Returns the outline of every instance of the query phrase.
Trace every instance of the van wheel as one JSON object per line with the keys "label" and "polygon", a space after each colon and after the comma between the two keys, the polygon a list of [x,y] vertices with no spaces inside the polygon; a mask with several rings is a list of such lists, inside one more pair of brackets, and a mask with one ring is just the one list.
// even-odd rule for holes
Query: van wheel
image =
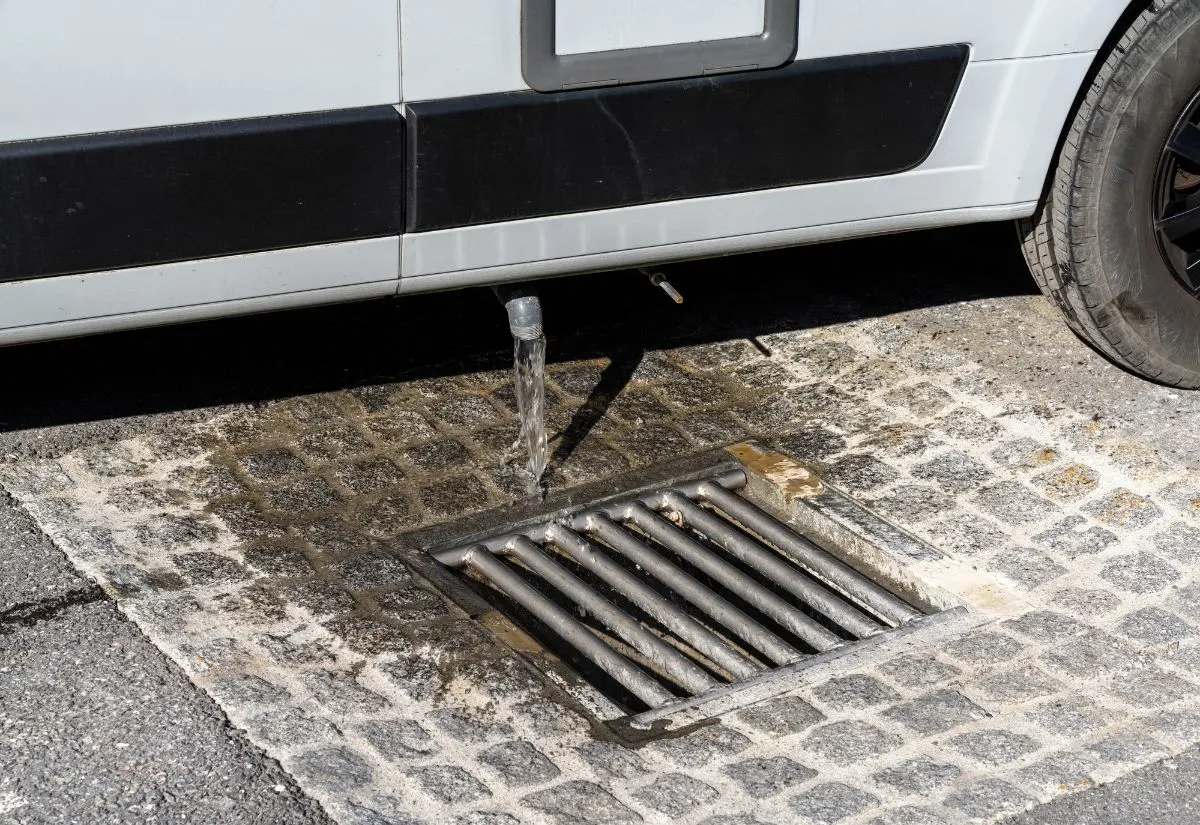
{"label": "van wheel", "polygon": [[1135,20],[1106,59],[1074,117],[1062,147],[1048,197],[1035,216],[1018,224],[1023,250],[1039,287],[1060,309],[1072,329],[1097,350],[1121,366],[1153,380],[1178,387],[1200,388],[1200,0],[1175,0],[1146,10]]}

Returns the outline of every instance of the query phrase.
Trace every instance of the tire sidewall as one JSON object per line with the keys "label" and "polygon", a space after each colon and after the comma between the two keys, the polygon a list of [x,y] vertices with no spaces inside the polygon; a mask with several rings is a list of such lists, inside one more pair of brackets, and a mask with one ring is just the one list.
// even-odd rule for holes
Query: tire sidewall
{"label": "tire sidewall", "polygon": [[1200,2],[1181,1],[1183,24],[1168,31],[1168,36],[1144,44],[1145,50],[1130,50],[1116,69],[1093,114],[1092,126],[1103,120],[1099,146],[1081,145],[1081,159],[1096,149],[1095,182],[1085,216],[1092,227],[1092,266],[1081,267],[1079,284],[1096,325],[1121,341],[1128,357],[1137,349],[1144,358],[1142,372],[1185,374],[1191,383],[1200,383],[1200,301],[1183,287],[1163,258],[1152,223],[1155,176],[1161,152],[1180,115],[1200,87]]}

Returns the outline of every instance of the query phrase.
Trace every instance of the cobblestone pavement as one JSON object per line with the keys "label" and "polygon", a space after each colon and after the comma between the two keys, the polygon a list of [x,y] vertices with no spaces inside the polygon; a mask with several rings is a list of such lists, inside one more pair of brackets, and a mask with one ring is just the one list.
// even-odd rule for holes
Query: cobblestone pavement
{"label": "cobblestone pavement", "polygon": [[[987,821],[1123,775],[1200,741],[1200,475],[1169,451],[1156,449],[1090,412],[1050,403],[929,333],[929,310],[918,308],[879,317],[772,325],[760,335],[550,365],[551,483],[558,488],[603,479],[673,457],[753,436],[818,468],[829,481],[944,554],[904,568],[917,580],[969,608],[971,626],[949,634],[913,634],[860,657],[820,667],[782,693],[727,712],[709,724],[637,747],[615,740],[525,670],[513,653],[415,575],[395,537],[517,500],[520,483],[500,467],[515,430],[511,383],[503,368],[447,368],[442,375],[289,397],[50,458],[19,455],[0,465],[0,480],[80,569],[99,580],[146,634],[341,823],[451,822],[476,825],[549,822],[824,823],[907,825]],[[1038,297],[1018,296],[994,304],[1014,320],[1048,316]],[[847,317],[843,306],[805,306],[805,318]]]}

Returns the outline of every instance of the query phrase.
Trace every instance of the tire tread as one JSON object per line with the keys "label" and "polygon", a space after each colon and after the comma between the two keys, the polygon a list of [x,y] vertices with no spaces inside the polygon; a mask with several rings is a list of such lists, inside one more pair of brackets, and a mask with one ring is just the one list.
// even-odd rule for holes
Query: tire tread
{"label": "tire tread", "polygon": [[1038,287],[1062,313],[1069,327],[1094,349],[1119,364],[1161,383],[1188,388],[1200,387],[1200,372],[1174,363],[1139,338],[1119,314],[1099,311],[1106,303],[1106,285],[1091,258],[1097,235],[1086,211],[1105,159],[1105,140],[1126,101],[1144,73],[1154,71],[1161,54],[1179,47],[1175,37],[1190,15],[1200,14],[1200,0],[1174,0],[1152,3],[1136,16],[1105,58],[1078,107],[1064,139],[1046,199],[1033,217],[1017,223],[1024,255]]}

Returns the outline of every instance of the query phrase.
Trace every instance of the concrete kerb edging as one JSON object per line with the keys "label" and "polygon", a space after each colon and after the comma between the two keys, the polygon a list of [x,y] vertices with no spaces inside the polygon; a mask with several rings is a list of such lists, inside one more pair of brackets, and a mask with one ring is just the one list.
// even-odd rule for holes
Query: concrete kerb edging
{"label": "concrete kerb edging", "polygon": [[1026,599],[1002,580],[949,557],[931,545],[866,508],[822,477],[814,468],[784,454],[770,450],[750,440],[726,448],[748,471],[747,491],[782,514],[790,526],[849,563],[877,574],[883,584],[924,609],[941,611],[963,606],[984,618],[985,623],[1015,616],[1032,608]]}

